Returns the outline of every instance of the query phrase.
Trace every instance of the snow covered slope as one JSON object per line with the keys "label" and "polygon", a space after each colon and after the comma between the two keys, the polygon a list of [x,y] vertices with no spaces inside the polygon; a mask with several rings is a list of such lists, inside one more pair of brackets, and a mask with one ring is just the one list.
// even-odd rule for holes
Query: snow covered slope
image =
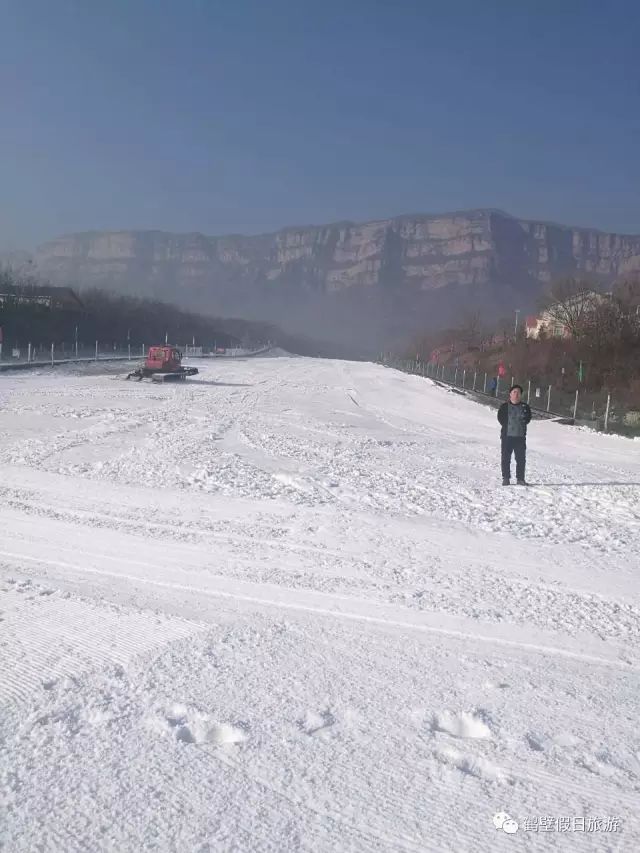
{"label": "snow covered slope", "polygon": [[0,376],[0,848],[7,851],[384,851],[640,850],[640,592],[640,443],[538,421],[530,427],[528,476],[535,488],[501,487],[496,413],[422,380],[373,365],[281,357],[199,365],[201,374],[179,387],[127,382],[76,370]]}

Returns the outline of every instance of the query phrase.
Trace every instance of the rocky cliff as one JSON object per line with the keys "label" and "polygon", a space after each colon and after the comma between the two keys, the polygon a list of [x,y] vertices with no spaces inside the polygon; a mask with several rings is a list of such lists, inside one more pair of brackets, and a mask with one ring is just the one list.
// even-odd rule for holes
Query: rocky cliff
{"label": "rocky cliff", "polygon": [[403,334],[422,324],[448,321],[459,308],[472,302],[503,313],[532,307],[543,285],[561,275],[582,273],[609,280],[640,270],[640,236],[627,236],[517,219],[497,210],[476,210],[443,215],[415,215],[358,224],[348,223],[286,229],[270,235],[210,237],[199,234],[178,235],[155,231],[69,234],[44,245],[35,253],[35,268],[54,283],[82,287],[98,286],[117,291],[156,297],[220,314],[274,320],[296,331],[318,331],[319,324],[339,338],[360,333],[367,338]]}

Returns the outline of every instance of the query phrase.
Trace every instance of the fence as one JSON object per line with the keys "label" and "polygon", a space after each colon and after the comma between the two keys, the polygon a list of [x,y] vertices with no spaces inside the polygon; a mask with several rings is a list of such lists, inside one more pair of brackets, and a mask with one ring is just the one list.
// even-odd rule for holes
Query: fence
{"label": "fence", "polygon": [[[148,347],[143,343],[107,343],[96,341],[91,345],[76,342],[45,345],[14,343],[10,346],[0,343],[0,371],[20,367],[53,365],[62,363],[107,360],[139,360],[145,357]],[[271,348],[270,344],[258,346],[254,349],[240,348],[225,349],[223,353],[217,352],[216,346],[209,351],[207,347],[187,345],[179,348],[186,357],[207,357],[216,355],[220,357],[236,357],[261,354]]]}
{"label": "fence", "polygon": [[131,360],[143,357],[145,350],[143,344],[128,344],[121,345],[114,343],[107,344],[97,341],[90,345],[83,343],[52,343],[48,345],[38,345],[15,343],[9,347],[5,344],[0,347],[0,369],[21,366],[55,364],[77,361],[93,361],[111,359]]}
{"label": "fence", "polygon": [[186,346],[183,351],[185,357],[192,358],[236,358],[254,356],[267,352],[272,348],[271,342],[265,345],[261,344],[254,348],[248,347],[215,348],[209,351],[206,347],[196,346]]}
{"label": "fence", "polygon": [[608,392],[590,393],[580,389],[566,390],[560,387],[515,377],[495,377],[475,369],[437,363],[396,359],[385,357],[380,362],[408,373],[427,377],[490,403],[507,400],[511,385],[518,382],[524,389],[523,399],[541,416],[559,418],[574,424],[630,436],[640,436],[640,408],[628,407]]}

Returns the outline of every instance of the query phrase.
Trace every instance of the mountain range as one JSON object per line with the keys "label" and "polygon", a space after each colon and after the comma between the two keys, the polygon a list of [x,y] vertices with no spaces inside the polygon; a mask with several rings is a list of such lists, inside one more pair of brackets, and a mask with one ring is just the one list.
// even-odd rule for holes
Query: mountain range
{"label": "mountain range", "polygon": [[362,223],[342,222],[319,226],[289,227],[271,234],[217,236],[146,231],[88,232],[65,235],[40,246],[31,257],[31,269],[53,284],[105,288],[115,292],[150,296],[203,312],[275,322],[288,331],[353,344],[362,351],[377,352],[384,345],[425,328],[453,323],[462,310],[480,308],[486,319],[534,309],[546,284],[565,275],[585,275],[606,283],[640,273],[640,235],[622,235],[517,218],[498,210],[481,209],[436,215],[408,215]]}

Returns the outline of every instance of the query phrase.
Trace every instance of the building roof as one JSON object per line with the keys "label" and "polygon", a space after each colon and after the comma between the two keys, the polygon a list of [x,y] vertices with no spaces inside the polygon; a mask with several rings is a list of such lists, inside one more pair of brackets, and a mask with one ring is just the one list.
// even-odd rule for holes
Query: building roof
{"label": "building roof", "polygon": [[47,285],[39,286],[33,295],[38,295],[49,296],[54,301],[67,307],[83,308],[84,306],[80,298],[72,288],[68,287],[56,287]]}
{"label": "building roof", "polygon": [[0,293],[0,300],[2,304],[8,303],[25,304],[39,304],[47,306],[52,309],[60,309],[76,311],[81,311],[85,306],[72,288],[65,287],[41,286],[12,288],[9,292]]}

